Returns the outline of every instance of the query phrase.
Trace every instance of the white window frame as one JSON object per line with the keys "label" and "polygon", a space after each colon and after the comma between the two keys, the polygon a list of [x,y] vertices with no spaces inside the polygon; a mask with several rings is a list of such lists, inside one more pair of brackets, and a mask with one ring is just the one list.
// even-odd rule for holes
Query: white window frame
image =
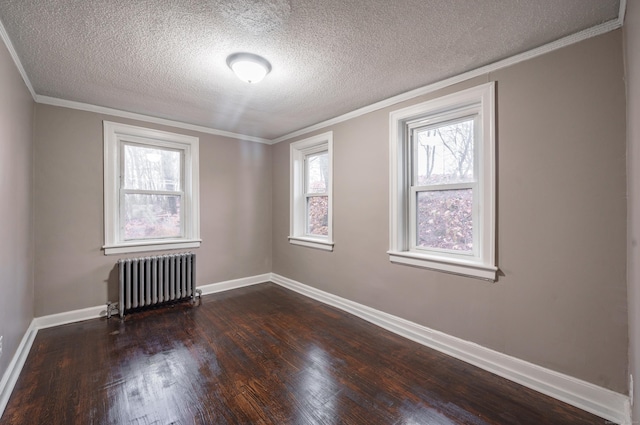
{"label": "white window frame", "polygon": [[[487,280],[495,282],[498,269],[495,264],[495,187],[496,183],[495,168],[495,83],[491,82],[479,86],[405,108],[390,113],[390,247],[388,253],[391,262],[419,267]],[[473,190],[474,247],[472,253],[462,253],[449,250],[417,248],[415,242],[416,235],[415,194],[423,188],[411,186],[412,169],[411,134],[412,129],[421,126],[435,125],[466,116],[477,116],[474,125],[474,184],[447,185],[447,189],[469,188]]]}
{"label": "white window frame", "polygon": [[[103,121],[104,141],[104,243],[103,247],[105,255],[162,250],[196,248],[200,246],[199,191],[199,139],[195,137],[107,121]],[[177,150],[181,152],[183,188],[179,191],[171,191],[166,193],[181,195],[181,216],[182,237],[132,240],[124,241],[122,216],[124,212],[123,199],[126,191],[122,186],[123,153],[125,145],[148,146],[147,147]]]}
{"label": "white window frame", "polygon": [[[333,180],[333,132],[327,132],[290,144],[290,233],[288,237],[289,243],[329,251],[333,251],[334,244],[333,239],[333,220],[332,216],[333,204],[332,194]],[[329,181],[326,193],[314,193],[313,196],[328,196],[328,236],[312,235],[307,233],[307,221],[306,202],[308,195],[305,190],[306,172],[307,174],[306,160],[307,156],[326,151],[328,155],[328,167]]]}

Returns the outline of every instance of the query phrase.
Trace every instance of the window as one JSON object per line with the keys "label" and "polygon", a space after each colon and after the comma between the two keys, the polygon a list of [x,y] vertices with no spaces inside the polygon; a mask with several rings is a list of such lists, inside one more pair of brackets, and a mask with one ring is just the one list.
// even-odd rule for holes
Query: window
{"label": "window", "polygon": [[157,250],[191,248],[200,246],[199,229],[198,138],[104,121],[104,178],[105,254],[113,254]]}
{"label": "window", "polygon": [[331,251],[333,251],[332,224],[332,131],[314,137],[290,144],[291,175],[290,206],[290,243]]}
{"label": "window", "polygon": [[494,115],[494,82],[396,111],[390,113],[390,258],[392,262],[427,268],[494,281],[496,276],[495,255],[495,146]]}

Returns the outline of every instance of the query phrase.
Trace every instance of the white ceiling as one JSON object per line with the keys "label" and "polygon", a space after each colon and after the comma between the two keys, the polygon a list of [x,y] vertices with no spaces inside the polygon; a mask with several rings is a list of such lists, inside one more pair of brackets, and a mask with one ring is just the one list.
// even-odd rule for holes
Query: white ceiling
{"label": "white ceiling", "polygon": [[[384,99],[487,65],[618,18],[620,0],[218,0],[1,0],[0,19],[37,95],[111,108],[267,139],[273,139]],[[261,83],[252,86],[237,79],[225,64],[228,54],[244,51],[258,54],[270,60],[273,70]]]}

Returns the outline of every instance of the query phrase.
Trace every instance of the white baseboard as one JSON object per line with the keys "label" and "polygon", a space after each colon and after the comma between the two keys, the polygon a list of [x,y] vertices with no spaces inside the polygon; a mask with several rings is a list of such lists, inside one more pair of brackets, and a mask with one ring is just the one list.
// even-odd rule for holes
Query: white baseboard
{"label": "white baseboard", "polygon": [[[565,402],[618,424],[631,424],[630,401],[629,397],[578,379],[536,365],[420,325],[317,289],[273,273],[254,276],[200,286],[203,295],[215,293],[270,281],[301,294],[350,313],[399,335],[457,358],[527,387]],[[39,329],[87,320],[105,316],[107,304],[78,310],[34,318],[0,382],[0,417],[1,417]]]}
{"label": "white baseboard", "polygon": [[271,281],[286,288],[352,314],[399,335],[464,361],[529,388],[535,390],[618,424],[631,424],[630,398],[627,396],[590,383],[525,361],[423,326],[317,289],[285,277],[272,273]]}
{"label": "white baseboard", "polygon": [[101,317],[106,315],[106,304],[104,305],[91,307],[60,313],[44,316],[34,318],[33,322],[36,330],[73,323]]}
{"label": "white baseboard", "polygon": [[[44,316],[34,318],[33,323],[36,330],[73,323],[106,316],[106,303],[102,305],[60,313]],[[226,281],[199,286],[196,288],[202,290],[202,295],[210,294],[270,281],[271,274],[266,274]]]}
{"label": "white baseboard", "polygon": [[200,286],[197,288],[202,290],[202,295],[206,295],[229,290],[262,283],[269,282],[271,278],[271,273],[266,273],[266,274],[232,280],[211,284]]}
{"label": "white baseboard", "polygon": [[12,392],[29,353],[38,330],[34,326],[33,320],[29,327],[25,333],[13,357],[0,381],[0,419],[3,414]]}
{"label": "white baseboard", "polygon": [[[106,304],[97,306],[34,318],[29,328],[23,337],[19,346],[12,360],[4,374],[0,383],[0,418],[1,418],[30,350],[38,330],[82,321],[106,316]],[[215,293],[270,281],[271,273],[260,275],[199,286],[203,295]]]}

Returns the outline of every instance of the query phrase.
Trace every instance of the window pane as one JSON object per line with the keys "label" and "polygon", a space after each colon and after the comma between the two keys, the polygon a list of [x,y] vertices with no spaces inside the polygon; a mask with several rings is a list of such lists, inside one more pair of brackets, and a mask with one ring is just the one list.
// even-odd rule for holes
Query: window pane
{"label": "window pane", "polygon": [[466,182],[473,181],[474,177],[474,117],[461,121],[445,124],[435,127],[417,129],[414,133],[415,152],[414,167],[414,184],[419,186],[433,184]]}
{"label": "window pane", "polygon": [[124,185],[125,189],[181,191],[181,151],[130,145],[124,145]]}
{"label": "window pane", "polygon": [[306,162],[306,193],[323,193],[327,192],[328,174],[328,152],[322,152],[316,154],[308,155],[305,160]]}
{"label": "window pane", "polygon": [[307,233],[313,235],[328,236],[328,196],[313,196],[307,198]]}
{"label": "window pane", "polygon": [[473,222],[472,218],[473,198],[473,189],[458,190],[436,191],[418,192],[417,197],[417,237],[416,246],[424,248],[437,248],[468,252],[473,251]]}
{"label": "window pane", "polygon": [[125,194],[124,207],[125,212],[124,229],[124,240],[158,238],[181,237],[180,212],[180,196],[172,195],[130,194]]}

